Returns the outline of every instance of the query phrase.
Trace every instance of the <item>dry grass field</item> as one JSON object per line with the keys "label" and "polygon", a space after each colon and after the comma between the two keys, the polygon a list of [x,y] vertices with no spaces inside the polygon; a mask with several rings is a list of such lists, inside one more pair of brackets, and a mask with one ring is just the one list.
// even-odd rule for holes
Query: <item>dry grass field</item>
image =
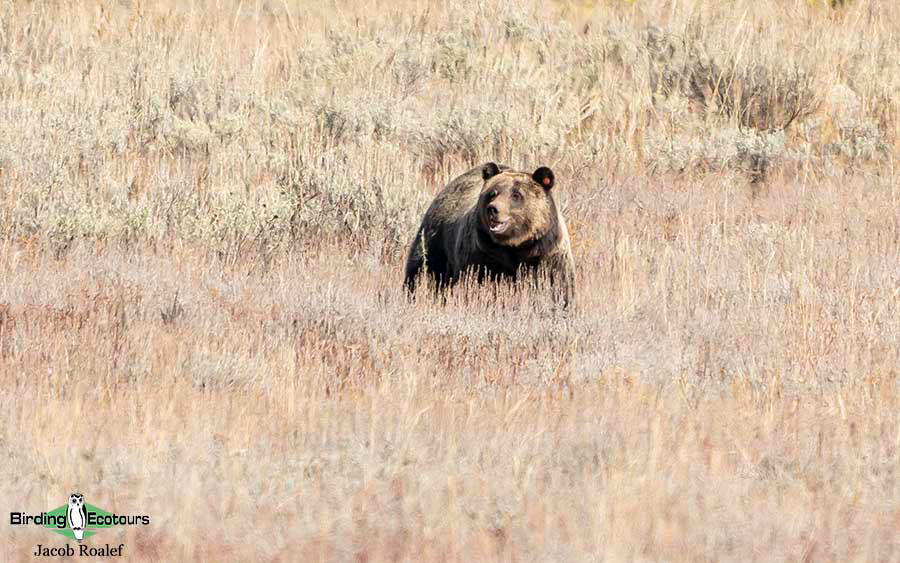
{"label": "dry grass field", "polygon": [[[900,561],[900,170],[900,5],[880,0],[759,0],[444,1],[150,0],[33,2],[0,2],[0,498],[0,511],[37,513],[64,504],[71,491],[116,514],[150,514],[150,526],[106,529],[86,544],[125,543],[124,559],[140,561]],[[423,211],[442,184],[470,166],[490,159],[524,169],[552,165],[578,268],[578,310],[561,315],[544,295],[459,289],[445,304],[407,301],[402,291],[404,255]],[[37,544],[64,545],[62,538],[36,527],[5,525],[0,561],[28,560]]]}

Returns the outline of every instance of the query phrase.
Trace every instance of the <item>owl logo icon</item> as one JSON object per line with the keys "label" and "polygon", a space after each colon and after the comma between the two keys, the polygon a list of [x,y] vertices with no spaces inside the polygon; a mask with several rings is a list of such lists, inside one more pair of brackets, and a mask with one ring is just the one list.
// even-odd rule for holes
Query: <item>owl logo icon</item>
{"label": "owl logo icon", "polygon": [[83,539],[84,529],[86,522],[86,517],[84,505],[84,499],[82,494],[72,493],[68,499],[67,520],[68,524],[74,535],[76,540],[80,541]]}

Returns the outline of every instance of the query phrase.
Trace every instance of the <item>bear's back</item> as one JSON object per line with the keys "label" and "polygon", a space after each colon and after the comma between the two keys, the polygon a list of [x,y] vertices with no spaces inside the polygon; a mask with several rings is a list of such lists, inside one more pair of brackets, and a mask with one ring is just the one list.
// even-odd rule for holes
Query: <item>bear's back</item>
{"label": "bear's back", "polygon": [[[438,193],[428,211],[433,226],[450,224],[462,219],[472,210],[476,207],[484,184],[483,173],[483,165],[479,165],[463,173],[452,180]],[[500,171],[510,169],[505,165],[497,165]]]}

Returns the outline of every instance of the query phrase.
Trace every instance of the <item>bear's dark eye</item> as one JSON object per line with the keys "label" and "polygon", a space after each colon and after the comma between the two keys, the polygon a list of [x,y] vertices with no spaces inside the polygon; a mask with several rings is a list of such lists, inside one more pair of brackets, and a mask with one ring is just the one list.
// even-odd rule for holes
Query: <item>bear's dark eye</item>
{"label": "bear's dark eye", "polygon": [[493,199],[497,197],[497,195],[498,195],[496,190],[492,190],[488,193],[488,197],[491,199]]}

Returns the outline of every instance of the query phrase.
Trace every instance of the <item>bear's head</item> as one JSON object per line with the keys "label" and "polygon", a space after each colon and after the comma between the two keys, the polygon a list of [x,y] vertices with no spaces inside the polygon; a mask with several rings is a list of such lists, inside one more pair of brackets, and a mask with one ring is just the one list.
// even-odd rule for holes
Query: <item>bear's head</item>
{"label": "bear's head", "polygon": [[537,240],[549,232],[556,223],[556,210],[551,194],[551,190],[554,184],[554,174],[548,167],[540,167],[531,174],[508,169],[501,170],[495,163],[488,163],[481,168],[484,184],[478,204],[478,218],[483,229],[495,243],[511,247],[517,247],[527,242]]}

